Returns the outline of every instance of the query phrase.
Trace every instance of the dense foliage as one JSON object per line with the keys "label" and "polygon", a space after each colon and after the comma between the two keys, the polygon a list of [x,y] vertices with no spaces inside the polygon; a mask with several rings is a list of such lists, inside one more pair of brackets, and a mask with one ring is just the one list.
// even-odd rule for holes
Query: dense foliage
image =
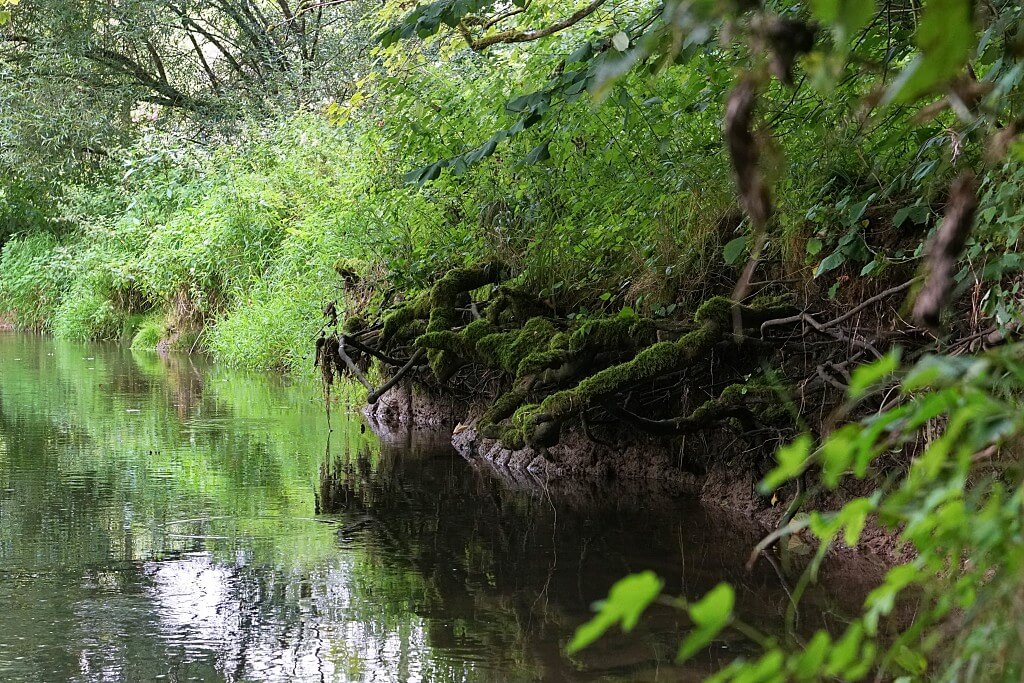
{"label": "dense foliage", "polygon": [[[695,623],[679,654],[685,658],[731,627],[763,645],[764,657],[727,668],[719,680],[910,677],[1019,679],[1024,662],[1013,609],[1019,593],[1021,476],[1013,447],[1020,429],[1021,201],[1024,170],[1018,139],[1024,50],[1020,5],[1010,1],[710,0],[596,0],[584,2],[453,0],[361,6],[232,0],[204,3],[49,3],[5,0],[0,31],[0,240],[0,307],[19,324],[75,338],[134,336],[140,348],[165,340],[250,366],[308,368],[325,305],[335,300],[344,313],[384,310],[393,298],[413,300],[457,267],[501,262],[511,283],[582,328],[604,315],[688,323],[713,296],[796,295],[799,326],[826,332],[855,362],[813,361],[819,380],[849,398],[827,417],[797,410],[804,435],[781,450],[763,489],[794,499],[793,511],[760,551],[793,534],[813,533],[823,554],[837,537],[855,545],[869,520],[897,533],[915,559],[893,569],[845,634],[777,643],[732,618],[732,590],[724,585],[694,605],[673,601],[650,573],[624,579],[570,647],[584,647],[615,623],[629,629],[654,599],[676,603]],[[826,513],[798,514],[805,490],[834,491],[851,478],[878,483],[877,490]],[[917,600],[916,617],[892,632],[879,625],[901,600]],[[892,302],[910,292],[914,307]]]}

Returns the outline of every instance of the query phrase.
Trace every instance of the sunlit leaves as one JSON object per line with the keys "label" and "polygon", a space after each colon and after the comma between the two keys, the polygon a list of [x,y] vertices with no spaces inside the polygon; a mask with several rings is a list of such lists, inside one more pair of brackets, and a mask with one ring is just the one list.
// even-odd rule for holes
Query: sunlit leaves
{"label": "sunlit leaves", "polygon": [[901,351],[898,347],[893,349],[880,359],[872,363],[860,366],[853,372],[849,387],[849,397],[855,399],[860,398],[867,390],[884,378],[891,375],[898,369],[901,355]]}
{"label": "sunlit leaves", "polygon": [[787,481],[791,480],[803,473],[807,466],[813,439],[808,435],[802,434],[791,443],[779,448],[776,454],[778,465],[765,476],[759,487],[762,493],[768,493]]}
{"label": "sunlit leaves", "polygon": [[844,531],[843,539],[847,546],[852,547],[857,543],[866,524],[867,518],[877,507],[878,497],[868,498],[861,497],[853,500],[846,504],[838,512],[825,514],[815,512],[810,515],[810,530],[824,543],[830,542],[838,535],[840,531]]}
{"label": "sunlit leaves", "polygon": [[18,4],[19,0],[0,0],[0,26],[3,26],[11,21],[12,11],[10,8]]}
{"label": "sunlit leaves", "polygon": [[641,615],[660,593],[664,583],[651,570],[625,577],[612,586],[607,599],[597,604],[597,614],[588,622],[578,627],[567,649],[569,653],[577,652],[591,644],[603,635],[608,629],[618,624],[624,632],[632,631]]}

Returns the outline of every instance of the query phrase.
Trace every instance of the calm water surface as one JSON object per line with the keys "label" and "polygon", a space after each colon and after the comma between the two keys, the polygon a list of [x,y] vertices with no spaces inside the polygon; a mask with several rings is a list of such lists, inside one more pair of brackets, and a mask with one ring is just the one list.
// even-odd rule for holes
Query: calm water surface
{"label": "calm water surface", "polygon": [[[116,346],[71,344],[0,332],[0,681],[490,681],[689,680],[745,651],[743,642],[725,641],[684,670],[671,664],[684,622],[669,609],[654,609],[636,632],[607,638],[580,657],[562,655],[572,631],[616,579],[629,572],[653,568],[672,592],[697,597],[723,579],[736,583],[743,618],[768,630],[777,627],[788,603],[784,577],[765,564],[749,575],[741,565],[756,537],[725,525],[696,505],[643,493],[575,489],[545,493],[525,489],[468,466],[440,439],[409,435],[380,440],[354,415],[335,410],[329,435],[318,387],[273,376],[235,372],[188,358],[137,354]],[[802,612],[808,626],[836,626],[847,606],[820,589]]]}

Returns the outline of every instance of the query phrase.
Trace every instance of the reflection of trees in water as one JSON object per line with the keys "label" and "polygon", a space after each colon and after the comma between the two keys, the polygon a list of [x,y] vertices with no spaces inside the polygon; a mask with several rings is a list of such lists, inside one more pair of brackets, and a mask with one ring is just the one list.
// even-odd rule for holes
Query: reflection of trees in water
{"label": "reflection of trees in water", "polygon": [[10,365],[0,346],[0,486],[0,679],[29,680],[152,679],[159,674],[210,679],[410,680],[589,679],[597,672],[618,672],[630,678],[671,661],[681,625],[675,612],[656,610],[637,636],[608,638],[574,665],[560,654],[567,637],[617,577],[651,567],[667,580],[670,591],[697,596],[724,578],[741,585],[741,609],[753,623],[783,611],[786,598],[774,575],[764,566],[749,577],[738,570],[756,536],[723,529],[700,509],[681,507],[646,490],[609,492],[583,485],[546,494],[516,488],[469,467],[446,446],[434,450],[415,437],[382,449],[361,433],[358,423],[335,417],[330,453],[343,454],[320,471],[316,520],[311,490],[325,448],[321,406],[300,400],[274,381],[177,360],[90,348],[91,362],[79,347],[35,343],[13,351],[28,363]]}
{"label": "reflection of trees in water", "polygon": [[[467,464],[446,449],[414,448],[385,448],[375,468],[365,456],[322,467],[318,504],[321,512],[337,514],[343,521],[339,542],[364,544],[376,562],[410,569],[423,580],[424,592],[413,601],[412,609],[427,620],[429,644],[440,652],[485,652],[494,671],[517,667],[521,672],[560,678],[588,677],[588,670],[635,675],[670,665],[685,624],[672,610],[654,608],[637,635],[609,637],[573,664],[561,652],[573,629],[589,616],[589,604],[605,595],[612,582],[630,572],[652,568],[666,580],[666,591],[696,598],[724,579],[737,586],[740,612],[747,621],[768,628],[780,622],[788,604],[786,589],[771,566],[763,562],[749,575],[742,566],[759,537],[755,529],[726,525],[703,509],[643,490],[613,490],[578,483],[555,491],[516,491],[486,472],[467,473]],[[832,625],[836,608],[826,589],[810,596],[802,630]],[[726,659],[736,656],[736,648],[718,654]]]}
{"label": "reflection of trees in water", "polygon": [[[347,631],[373,628],[384,621],[362,608],[347,617],[334,610],[349,573],[328,529],[314,520],[310,479],[322,451],[320,410],[280,410],[293,396],[274,383],[243,375],[205,392],[204,370],[183,359],[130,356],[116,348],[57,345],[32,339],[25,344],[0,346],[0,484],[0,602],[6,611],[0,622],[0,680],[153,680],[158,675],[205,680],[251,678],[287,680],[297,671],[315,681],[320,669],[360,673],[361,662],[378,657],[372,633],[363,638],[365,653],[344,654]],[[320,638],[322,615],[333,611],[336,635]],[[169,527],[168,522],[197,516],[208,521]],[[231,520],[230,530],[211,529],[209,519]],[[416,635],[408,617],[401,628]],[[351,594],[343,599],[359,603],[363,598]]]}

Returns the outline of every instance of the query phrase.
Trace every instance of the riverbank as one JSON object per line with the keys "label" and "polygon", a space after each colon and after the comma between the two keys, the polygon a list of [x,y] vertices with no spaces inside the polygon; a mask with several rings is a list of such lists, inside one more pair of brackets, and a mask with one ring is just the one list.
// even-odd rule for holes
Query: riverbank
{"label": "riverbank", "polygon": [[[468,464],[504,481],[511,488],[532,491],[590,489],[632,490],[649,499],[687,497],[764,536],[776,530],[784,518],[792,515],[790,507],[800,493],[794,483],[768,495],[758,493],[758,484],[766,472],[757,472],[734,439],[712,437],[691,440],[667,439],[627,430],[618,435],[618,443],[597,443],[581,429],[572,429],[556,447],[538,449],[528,446],[515,450],[503,447],[499,441],[482,436],[476,427],[487,404],[432,395],[408,382],[395,387],[363,411],[374,431],[385,439],[405,439],[408,433],[451,434],[450,443]],[[910,560],[914,553],[899,540],[898,532],[870,520],[855,548],[839,544],[830,549],[828,556],[837,562],[836,571],[849,572],[852,566],[865,582],[879,579],[886,568]],[[802,501],[802,508],[822,511],[837,510],[858,495],[869,494],[876,482],[870,481],[849,487],[838,495],[821,492]],[[804,533],[786,540],[787,548],[803,554],[818,544],[812,535]]]}

